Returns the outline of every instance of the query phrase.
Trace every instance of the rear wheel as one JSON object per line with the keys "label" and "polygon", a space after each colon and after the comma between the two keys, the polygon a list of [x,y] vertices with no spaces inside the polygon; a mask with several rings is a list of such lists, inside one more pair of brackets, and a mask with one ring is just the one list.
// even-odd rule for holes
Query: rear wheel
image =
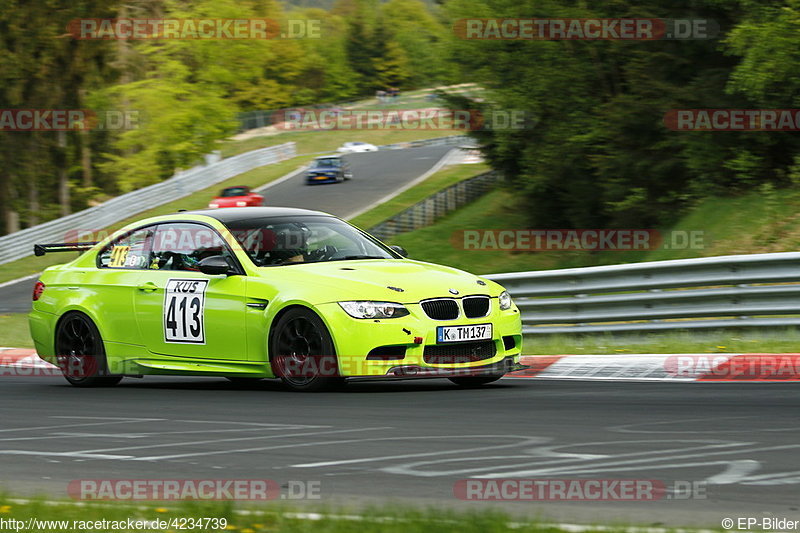
{"label": "rear wheel", "polygon": [[271,363],[273,371],[290,389],[297,391],[317,391],[330,390],[342,385],[345,381],[339,376],[338,362],[331,335],[322,321],[316,314],[305,308],[296,308],[288,311],[279,319],[274,329],[270,345]]}
{"label": "rear wheel", "polygon": [[463,388],[473,388],[482,386],[496,381],[502,378],[504,375],[493,375],[489,376],[461,377],[447,378],[453,383]]}
{"label": "rear wheel", "polygon": [[104,346],[99,331],[91,319],[82,313],[72,312],[64,316],[59,322],[56,333],[56,352],[58,365],[61,369],[66,380],[71,384],[78,387],[92,387],[113,386],[121,381],[122,376],[108,376]]}

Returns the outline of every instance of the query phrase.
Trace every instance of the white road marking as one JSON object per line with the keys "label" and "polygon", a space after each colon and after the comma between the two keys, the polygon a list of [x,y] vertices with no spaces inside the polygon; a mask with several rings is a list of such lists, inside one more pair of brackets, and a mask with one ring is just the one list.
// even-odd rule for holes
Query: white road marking
{"label": "white road marking", "polygon": [[[699,429],[675,430],[671,428],[664,430],[635,429],[641,427],[671,425],[677,425],[684,426],[688,423],[693,422],[709,423],[712,422],[716,423],[723,420],[745,420],[755,418],[751,416],[723,416],[725,417],[699,418],[653,422],[648,422],[615,426],[608,428],[611,431],[623,433],[658,434],[666,432],[670,434],[683,433],[691,434],[702,433],[714,434],[723,433],[740,433],[745,432],[749,433],[754,430],[752,423],[747,425],[742,424],[737,428],[728,430],[722,429],[707,430]],[[758,427],[757,432],[772,432],[797,431],[798,426],[794,425],[789,425],[776,428],[766,428]]]}
{"label": "white road marking", "polygon": [[749,474],[760,469],[761,465],[758,461],[747,459],[729,461],[727,470],[713,476],[706,478],[706,482],[710,484],[722,485],[738,483],[749,476]]}
{"label": "white road marking", "polygon": [[[484,474],[476,477],[488,479],[511,477],[525,477],[530,476],[580,474],[614,471],[633,470],[645,465],[651,468],[680,468],[688,465],[679,461],[690,459],[698,460],[726,455],[748,453],[756,453],[779,450],[800,448],[800,444],[794,444],[759,448],[752,448],[722,451],[714,451],[701,454],[684,454],[641,459],[620,460],[601,462],[594,464],[576,465],[572,467],[560,468],[545,468],[522,470],[508,472]],[[665,461],[672,461],[674,465],[661,465]],[[696,463],[697,465],[708,464],[719,464],[713,461],[708,463]]]}
{"label": "white road marking", "polygon": [[145,418],[123,417],[110,417],[88,416],[81,416],[73,415],[69,416],[65,415],[53,415],[48,418],[65,419],[75,419],[98,420],[125,421],[139,422],[160,421],[164,421],[169,419],[159,418]]}
{"label": "white road marking", "polygon": [[[217,450],[205,452],[199,452],[169,455],[165,456],[138,457],[130,460],[139,461],[152,461],[178,459],[183,458],[226,454],[254,452],[288,448],[296,448],[337,444],[346,444],[363,442],[364,439],[353,439],[351,440],[308,442],[243,449],[221,450]],[[366,428],[325,432],[325,434],[344,433],[390,429],[395,429],[390,427],[377,427],[373,428]]]}
{"label": "white road marking", "polygon": [[272,427],[281,428],[307,428],[311,429],[326,428],[333,427],[328,425],[308,425],[292,424],[270,423],[241,422],[221,421],[196,420],[184,420],[179,419],[172,422],[184,423],[207,424],[236,425],[256,426],[266,428]]}
{"label": "white road marking", "polygon": [[800,471],[793,471],[789,472],[784,472],[764,474],[753,476],[748,476],[740,482],[741,484],[754,485],[772,485],[795,484],[800,483]]}
{"label": "white road marking", "polygon": [[365,207],[341,217],[345,220],[350,220],[366,212],[387,202],[400,194],[424,181],[447,165],[450,160],[451,156],[458,149],[454,148],[444,154],[440,160],[436,163],[427,171],[418,177],[380,199]]}
{"label": "white road marking", "polygon": [[0,289],[9,286],[20,283],[37,278],[41,275],[41,272],[33,274],[12,280],[6,282],[0,283]]}
{"label": "white road marking", "polygon": [[133,456],[97,454],[84,454],[73,452],[52,452],[40,451],[18,450],[0,450],[0,455],[16,455],[39,456],[64,457],[74,458],[95,459],[128,459]]}
{"label": "white road marking", "polygon": [[[260,194],[268,189],[286,181],[294,177],[303,173],[308,167],[308,165],[303,165],[303,166],[279,178],[257,188],[252,190],[254,193]],[[301,155],[307,155],[305,154],[299,154],[295,157],[299,157]]]}
{"label": "white road marking", "polygon": [[80,454],[124,451],[133,451],[147,449],[170,447],[193,446],[205,444],[214,444],[236,442],[252,440],[313,436],[319,435],[334,434],[345,432],[364,431],[384,429],[393,429],[389,427],[376,427],[374,428],[363,428],[347,430],[339,430],[302,433],[270,435],[263,435],[246,437],[223,439],[215,439],[211,440],[167,443],[149,445],[100,449],[86,450],[75,452]]}
{"label": "white road marking", "polygon": [[[425,461],[391,467],[386,467],[381,470],[390,473],[427,477],[466,475],[477,477],[485,477],[476,475],[480,472],[492,472],[504,468],[498,465],[473,467],[455,470],[433,471],[421,471],[417,467],[437,464],[467,462],[484,462],[490,460],[510,460],[514,462],[514,467],[533,465],[538,467],[556,465],[565,465],[587,464],[587,461],[579,462],[579,457],[563,458],[553,454],[554,445],[525,451],[512,456],[479,456],[456,458],[440,459],[433,461]],[[734,446],[743,446],[753,443],[726,443],[724,444],[714,444],[695,447],[630,453],[622,455],[607,455],[606,457],[617,459],[621,457],[637,457],[667,453],[706,449],[710,446],[714,447],[719,446],[727,447]],[[586,445],[620,444],[619,441],[588,443]],[[621,441],[625,444],[643,443],[651,441]],[[529,461],[535,458],[540,459],[544,458],[549,460],[543,460]],[[519,462],[524,459],[528,459],[528,461]],[[565,445],[561,447],[567,447],[572,445]]]}
{"label": "white road marking", "polygon": [[91,433],[69,432],[58,432],[53,434],[57,437],[55,438],[62,437],[90,438],[135,439],[145,438],[153,434],[136,434],[114,433]]}
{"label": "white road marking", "polygon": [[446,436],[389,437],[370,439],[363,439],[363,441],[379,441],[437,439],[486,438],[502,439],[515,438],[526,439],[522,442],[500,445],[491,445],[473,448],[452,449],[441,451],[385,456],[340,460],[296,464],[289,466],[297,468],[312,468],[344,465],[418,457],[425,457],[461,453],[468,453],[487,450],[509,448],[532,444],[537,444],[547,440],[537,437],[509,436],[497,435],[463,435],[455,436],[450,435]]}
{"label": "white road marking", "polygon": [[[19,428],[0,429],[0,433],[26,431],[46,431],[56,429],[87,427],[120,424],[126,424],[130,423],[131,419],[125,419],[121,420],[117,419],[118,421],[114,422],[114,421],[91,423],[79,424],[70,424],[51,426],[39,426]],[[135,419],[138,421],[160,421],[165,419]]]}

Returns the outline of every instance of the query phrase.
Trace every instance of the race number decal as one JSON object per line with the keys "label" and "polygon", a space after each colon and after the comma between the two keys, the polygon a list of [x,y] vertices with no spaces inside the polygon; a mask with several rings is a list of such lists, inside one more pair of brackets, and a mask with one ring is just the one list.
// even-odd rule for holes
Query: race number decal
{"label": "race number decal", "polygon": [[127,258],[131,248],[130,246],[114,246],[111,253],[111,257],[109,267],[116,268],[124,267],[126,263]]}
{"label": "race number decal", "polygon": [[169,279],[165,289],[164,314],[164,334],[165,342],[174,343],[205,344],[204,329],[204,317],[205,295],[209,280],[191,279]]}

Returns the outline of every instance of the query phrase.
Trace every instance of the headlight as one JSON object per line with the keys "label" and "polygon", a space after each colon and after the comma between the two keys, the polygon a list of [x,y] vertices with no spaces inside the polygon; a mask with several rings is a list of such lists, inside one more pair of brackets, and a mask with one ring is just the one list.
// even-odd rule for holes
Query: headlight
{"label": "headlight", "polygon": [[345,302],[339,302],[339,305],[352,317],[360,319],[372,319],[395,318],[406,316],[410,313],[402,304],[387,302],[361,301],[349,301]]}
{"label": "headlight", "polygon": [[216,203],[210,203],[209,206],[211,208],[217,208],[220,206]]}
{"label": "headlight", "polygon": [[512,304],[512,299],[510,295],[507,291],[503,291],[499,296],[499,305],[501,310],[507,310],[511,308]]}
{"label": "headlight", "polygon": [[245,201],[237,201],[236,203],[237,207],[245,207],[247,206],[247,202]]}

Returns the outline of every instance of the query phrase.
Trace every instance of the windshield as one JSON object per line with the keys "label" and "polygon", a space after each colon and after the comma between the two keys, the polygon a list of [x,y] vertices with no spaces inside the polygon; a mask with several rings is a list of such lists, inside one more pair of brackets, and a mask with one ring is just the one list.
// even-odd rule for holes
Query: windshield
{"label": "windshield", "polygon": [[227,227],[232,232],[239,244],[256,266],[263,267],[305,263],[363,259],[398,259],[396,255],[378,241],[343,221],[329,216],[304,216],[299,217],[272,217],[248,219],[227,223]]}
{"label": "windshield", "polygon": [[249,189],[245,187],[233,187],[222,190],[221,197],[232,197],[243,196],[248,195]]}
{"label": "windshield", "polygon": [[314,161],[311,168],[338,168],[341,164],[341,159],[328,158],[330,159],[319,159]]}

